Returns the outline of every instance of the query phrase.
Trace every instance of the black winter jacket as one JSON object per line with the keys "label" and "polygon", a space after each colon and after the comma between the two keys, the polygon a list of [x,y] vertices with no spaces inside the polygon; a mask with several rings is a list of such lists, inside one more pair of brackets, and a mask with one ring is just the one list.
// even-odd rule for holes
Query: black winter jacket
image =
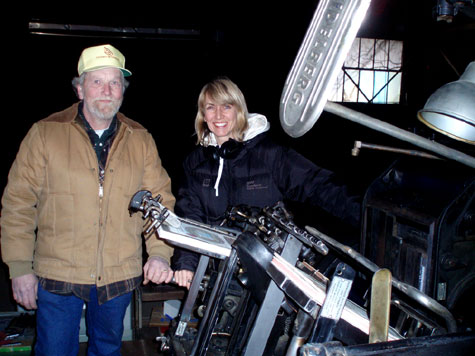
{"label": "black winter jacket", "polygon": [[[316,165],[293,150],[276,144],[264,132],[245,142],[236,157],[224,160],[222,175],[219,183],[217,196],[214,186],[218,177],[219,159],[212,151],[216,148],[200,146],[187,157],[184,163],[185,183],[179,188],[175,210],[177,215],[215,226],[222,221],[227,207],[243,204],[258,207],[272,206],[278,201],[292,200],[317,206],[355,226],[359,226],[361,204],[355,197],[349,197],[346,187],[337,181],[333,173]],[[199,256],[192,252],[176,248],[172,263],[173,270],[184,269],[195,270]]]}

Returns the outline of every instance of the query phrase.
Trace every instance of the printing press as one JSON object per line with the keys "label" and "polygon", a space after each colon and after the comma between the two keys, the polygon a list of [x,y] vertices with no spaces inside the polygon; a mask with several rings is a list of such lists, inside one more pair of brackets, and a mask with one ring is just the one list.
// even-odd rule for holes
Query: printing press
{"label": "printing press", "polygon": [[[130,213],[141,213],[146,222],[144,232],[145,238],[161,238],[176,246],[198,252],[201,256],[192,284],[180,312],[166,335],[160,338],[162,351],[174,355],[246,355],[306,355],[310,356],[343,355],[472,355],[475,349],[475,322],[473,300],[475,293],[475,201],[475,158],[466,154],[327,100],[329,88],[332,84],[369,6],[369,0],[329,0],[320,1],[284,87],[280,104],[281,127],[291,136],[298,137],[310,130],[323,110],[433,152],[435,156],[413,154],[397,160],[370,185],[363,200],[363,226],[358,249],[346,245],[310,226],[300,227],[294,223],[293,215],[281,201],[270,207],[230,206],[221,226],[210,226],[176,216],[147,191],[138,191],[132,199],[129,207]],[[462,120],[468,136],[462,140],[474,143],[474,123]],[[467,81],[475,84],[475,65],[472,61]],[[199,317],[198,328],[193,328],[188,325],[193,315]],[[440,123],[427,116],[431,129]],[[331,260],[322,268],[321,259]],[[467,100],[473,111],[474,100]],[[449,131],[448,124],[441,131]]]}
{"label": "printing press", "polygon": [[[156,234],[173,245],[199,252],[201,256],[195,276],[179,316],[173,322],[168,334],[161,338],[161,350],[173,355],[323,355],[339,352],[346,355],[399,354],[412,354],[422,346],[432,344],[431,355],[457,351],[457,355],[469,354],[475,341],[475,335],[460,327],[451,312],[443,305],[418,289],[391,276],[387,269],[379,267],[364,256],[310,226],[304,230],[295,225],[291,214],[280,201],[275,206],[262,209],[246,206],[231,207],[226,214],[226,223],[219,227],[213,227],[178,217],[161,205],[159,197],[153,198],[149,191],[138,191],[130,202],[130,213],[141,212],[146,222],[145,235],[149,238]],[[335,252],[335,267],[326,271],[327,276],[313,266],[318,255],[326,255]],[[187,326],[194,312],[201,318],[197,329]]]}

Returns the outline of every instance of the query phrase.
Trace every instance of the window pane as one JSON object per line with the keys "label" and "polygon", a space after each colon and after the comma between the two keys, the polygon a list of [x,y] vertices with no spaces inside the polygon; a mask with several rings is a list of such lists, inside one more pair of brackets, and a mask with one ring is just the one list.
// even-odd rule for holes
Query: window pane
{"label": "window pane", "polygon": [[346,67],[357,68],[359,67],[360,47],[360,38],[355,38],[355,39],[349,52],[345,60],[344,66]]}
{"label": "window pane", "polygon": [[374,46],[375,40],[373,39],[362,38],[361,41],[360,65],[359,67],[362,68],[372,69],[373,67],[374,53]]}
{"label": "window pane", "polygon": [[358,102],[368,102],[368,98],[371,99],[373,95],[374,71],[364,70],[360,71],[360,91],[358,98]]}
{"label": "window pane", "polygon": [[403,41],[390,41],[389,56],[389,62],[388,69],[393,70],[400,70],[402,67]]}
{"label": "window pane", "polygon": [[357,102],[358,94],[358,88],[357,84],[359,83],[359,70],[347,70],[346,73],[347,75],[344,76],[344,84],[343,101],[346,102]]}
{"label": "window pane", "polygon": [[388,88],[386,84],[387,84],[389,77],[389,73],[387,72],[377,71],[379,72],[375,72],[374,83],[374,91],[373,95],[375,95],[373,102],[377,104],[384,104],[388,101],[386,100],[387,96]]}
{"label": "window pane", "polygon": [[338,75],[333,88],[332,89],[328,100],[340,102],[343,101],[343,74],[344,76],[343,70],[341,70]]}
{"label": "window pane", "polygon": [[395,76],[391,81],[388,86],[388,98],[387,103],[390,104],[395,104],[400,102],[401,82],[402,74],[400,73],[392,73],[392,76],[396,75]]}
{"label": "window pane", "polygon": [[375,43],[376,47],[375,50],[374,69],[378,69],[383,70],[387,69],[389,54],[388,56],[389,41],[385,40],[376,40]]}

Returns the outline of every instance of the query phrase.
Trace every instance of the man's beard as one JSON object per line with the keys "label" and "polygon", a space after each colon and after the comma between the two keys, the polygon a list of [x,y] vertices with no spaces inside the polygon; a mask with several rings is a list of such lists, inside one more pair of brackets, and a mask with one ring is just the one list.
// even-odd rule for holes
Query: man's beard
{"label": "man's beard", "polygon": [[[108,98],[96,98],[91,102],[87,101],[86,100],[84,104],[89,112],[94,115],[97,119],[105,121],[111,121],[116,114],[119,110],[123,100],[119,100]],[[110,100],[110,103],[99,102],[102,100]]]}

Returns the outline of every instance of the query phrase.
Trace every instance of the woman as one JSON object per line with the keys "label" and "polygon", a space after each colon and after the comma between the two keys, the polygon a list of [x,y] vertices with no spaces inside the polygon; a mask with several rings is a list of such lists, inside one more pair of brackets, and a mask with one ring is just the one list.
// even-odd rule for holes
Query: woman
{"label": "woman", "polygon": [[[353,198],[348,197],[345,186],[337,183],[332,172],[322,169],[293,150],[275,144],[267,135],[270,125],[266,118],[259,114],[249,114],[243,94],[231,80],[225,78],[215,80],[205,85],[201,91],[198,101],[198,111],[195,121],[198,148],[187,157],[184,163],[184,171],[185,183],[179,188],[175,210],[177,215],[212,225],[218,225],[223,219],[227,207],[243,204],[258,207],[272,206],[279,201],[289,200],[308,203],[320,207],[355,226],[359,226],[360,212],[360,204]],[[180,285],[187,285],[190,280],[197,265],[198,255],[190,251],[175,249],[173,260],[173,270],[182,270],[175,273],[175,278]]]}

